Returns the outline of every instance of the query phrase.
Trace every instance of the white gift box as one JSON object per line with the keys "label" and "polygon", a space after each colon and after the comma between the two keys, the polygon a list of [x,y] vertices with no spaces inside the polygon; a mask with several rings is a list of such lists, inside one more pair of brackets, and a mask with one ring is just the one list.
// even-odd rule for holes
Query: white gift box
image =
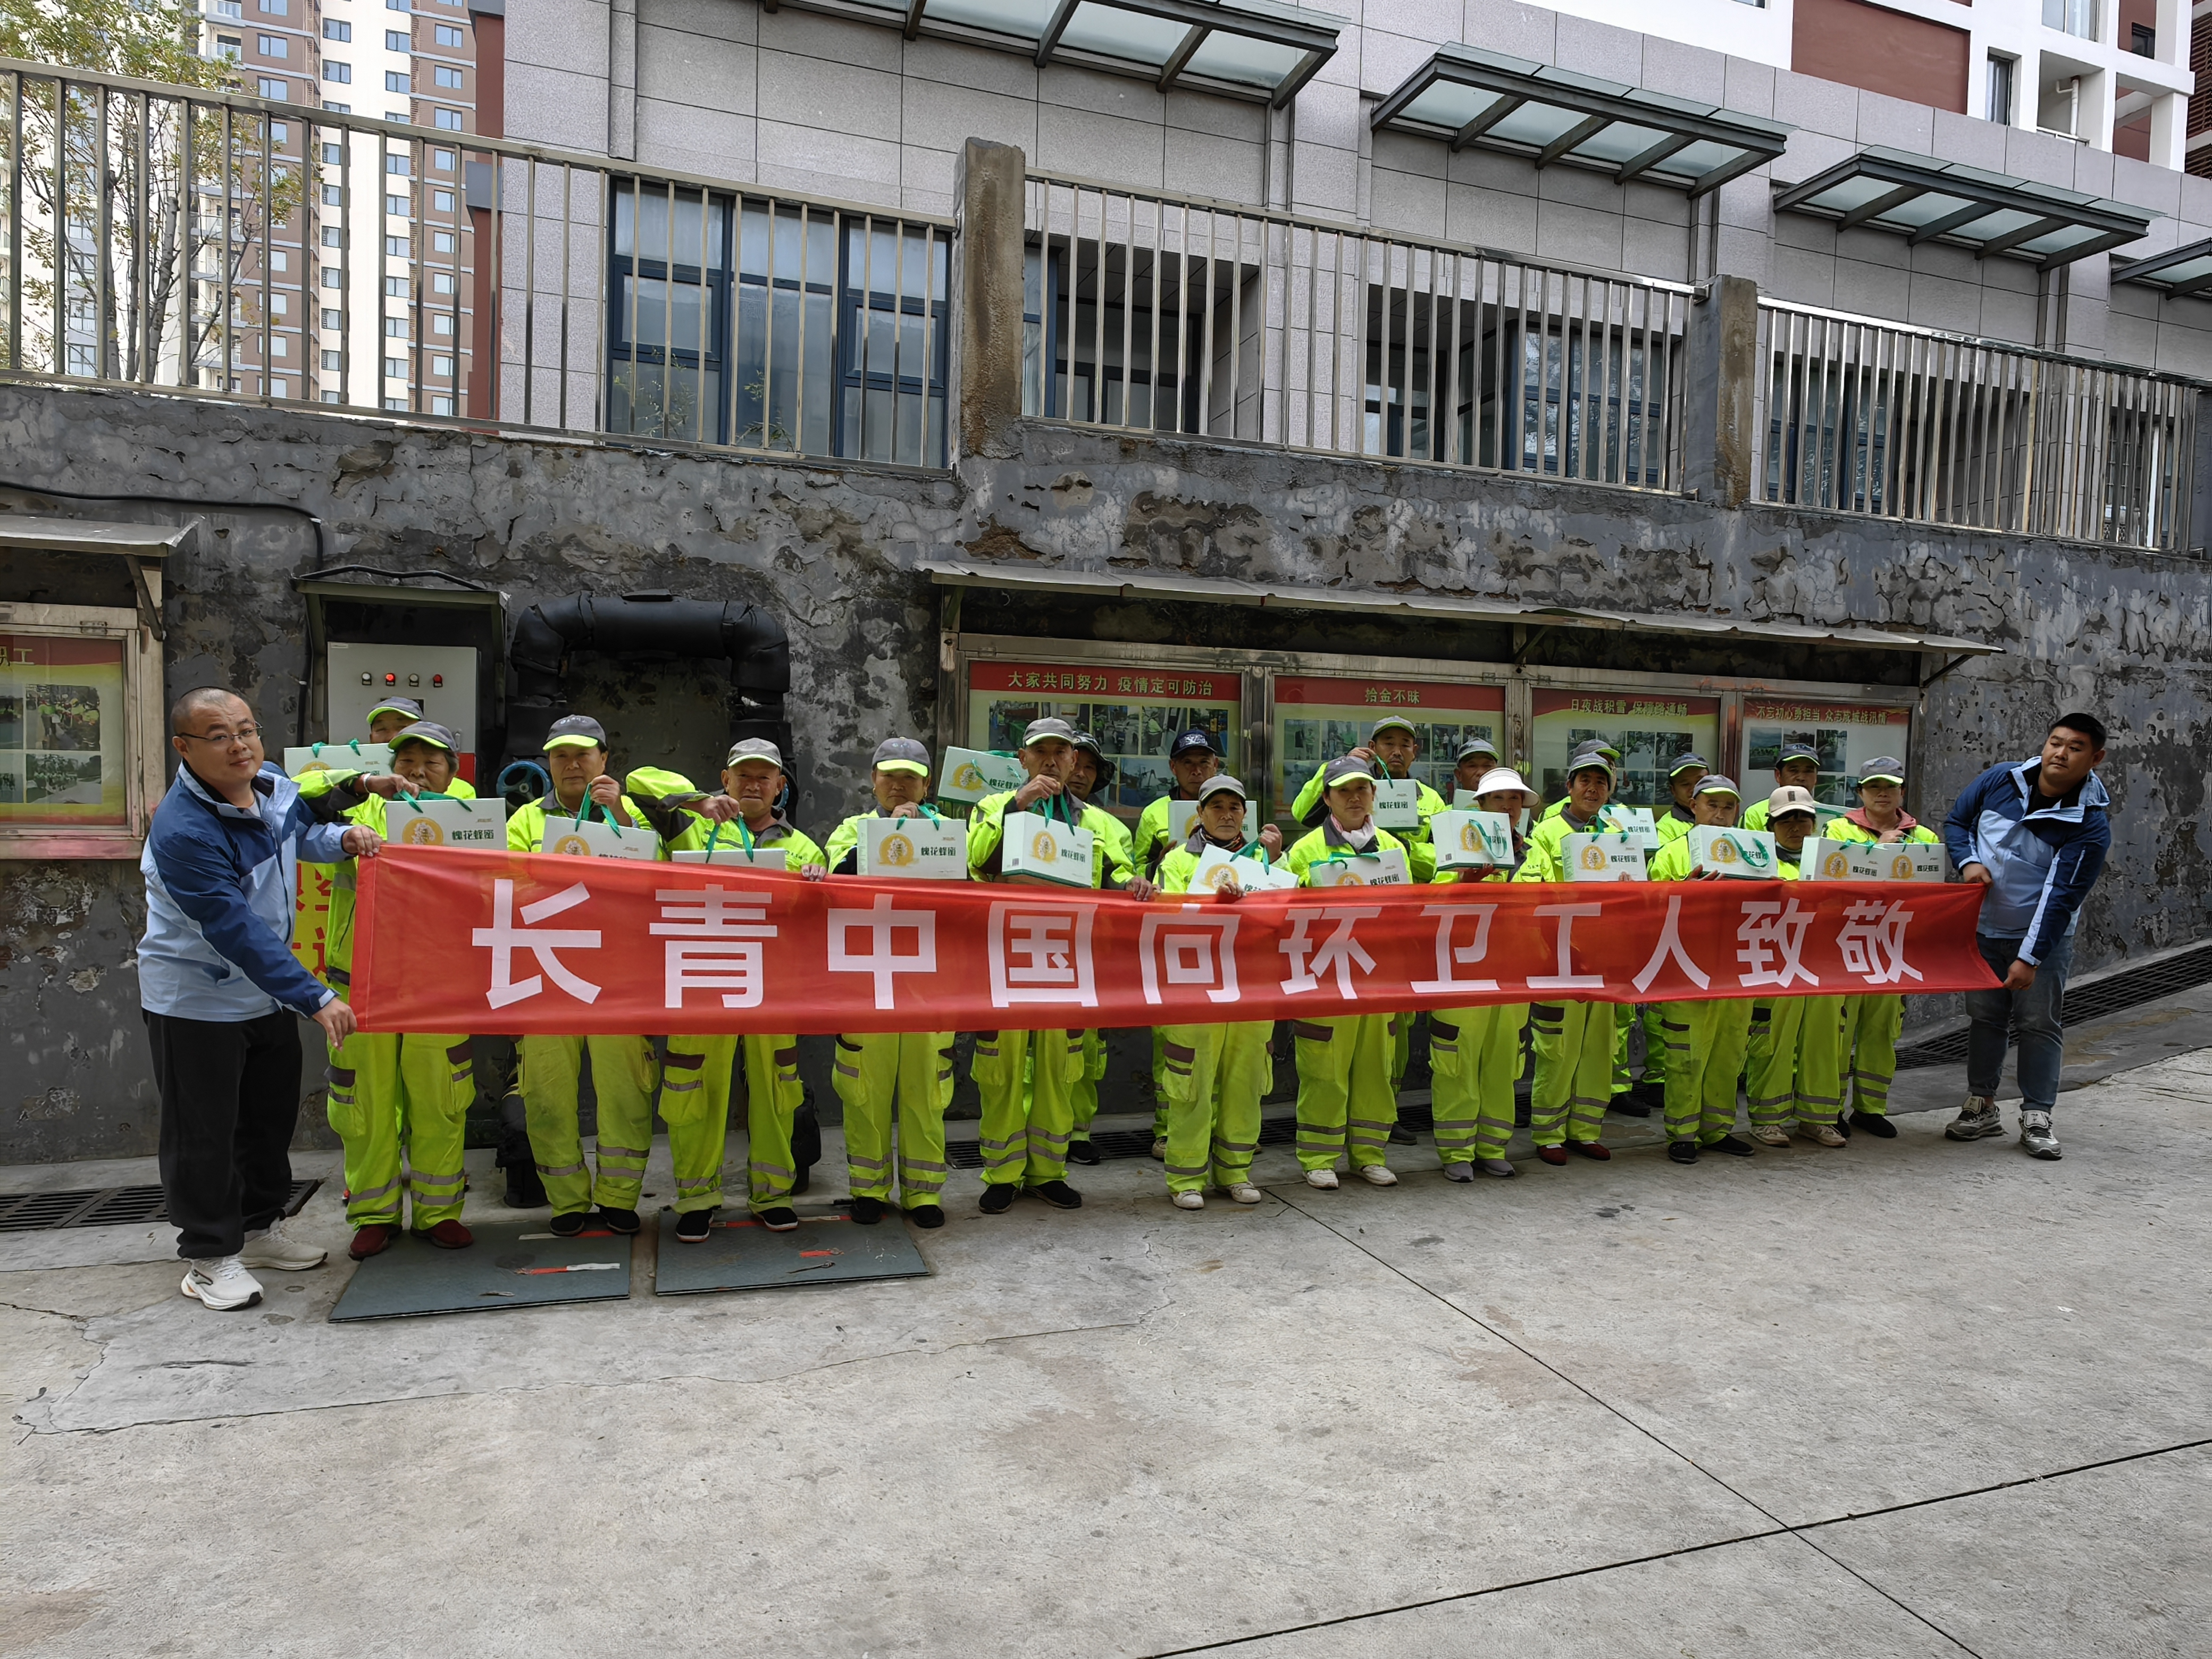
{"label": "white gift box", "polygon": [[1570,834],[1561,840],[1561,858],[1566,878],[1571,882],[1643,881],[1647,878],[1644,854],[1628,835],[1618,834]]}
{"label": "white gift box", "polygon": [[971,805],[994,794],[1020,788],[1027,775],[1018,758],[959,747],[948,747],[942,755],[935,792],[938,798]]}
{"label": "white gift box", "polygon": [[1439,867],[1451,869],[1510,868],[1514,863],[1511,821],[1504,814],[1484,811],[1455,810],[1436,814],[1431,821],[1431,838]]}
{"label": "white gift box", "polygon": [[1087,829],[1037,813],[1009,811],[1004,816],[1000,865],[1005,877],[1056,885],[1089,888],[1093,885],[1093,836]]}
{"label": "white gift box", "polygon": [[508,813],[505,801],[495,799],[469,799],[402,796],[387,803],[386,839],[397,845],[504,848],[506,843],[505,824]]}
{"label": "white gift box", "polygon": [[1410,884],[1410,874],[1403,849],[1389,848],[1375,854],[1343,855],[1316,862],[1308,867],[1305,884],[1313,888]]}
{"label": "white gift box", "polygon": [[896,818],[871,817],[862,822],[858,859],[859,874],[875,878],[964,880],[969,878],[965,823],[916,814]]}
{"label": "white gift box", "polygon": [[1297,876],[1279,865],[1264,865],[1255,859],[1230,854],[1211,844],[1200,852],[1189,890],[1217,890],[1225,878],[1233,878],[1239,887],[1247,892],[1294,888],[1299,884]]}
{"label": "white gift box", "polygon": [[1723,877],[1752,879],[1776,879],[1780,874],[1775,838],[1769,832],[1698,824],[1688,830],[1686,836],[1693,868]]}
{"label": "white gift box", "polygon": [[568,820],[549,816],[538,851],[553,854],[650,860],[657,855],[659,837],[646,826],[623,827],[593,819]]}
{"label": "white gift box", "polygon": [[1801,856],[1801,875],[1806,879],[1942,883],[1946,877],[1944,851],[1940,844],[1906,842],[1881,843],[1849,842],[1824,839],[1808,842]]}
{"label": "white gift box", "polygon": [[296,778],[318,769],[382,775],[391,773],[392,748],[390,744],[349,741],[287,747],[283,751],[283,769],[288,775]]}
{"label": "white gift box", "polygon": [[1417,830],[1419,826],[1419,787],[1417,780],[1395,780],[1388,778],[1376,781],[1375,787],[1374,822],[1383,830]]}

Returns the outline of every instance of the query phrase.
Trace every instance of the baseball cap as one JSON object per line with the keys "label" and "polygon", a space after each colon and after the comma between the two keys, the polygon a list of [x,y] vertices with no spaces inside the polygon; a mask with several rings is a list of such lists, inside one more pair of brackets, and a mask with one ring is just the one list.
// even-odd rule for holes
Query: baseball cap
{"label": "baseball cap", "polygon": [[1817,802],[1811,791],[1797,786],[1783,786],[1772,791],[1767,800],[1767,814],[1770,823],[1782,816],[1799,812],[1817,817]]}
{"label": "baseball cap", "polygon": [[1577,750],[1570,758],[1565,769],[1569,776],[1581,770],[1602,769],[1610,779],[1618,777],[1613,758],[1607,750],[1596,747]]}
{"label": "baseball cap", "polygon": [[872,763],[874,769],[929,776],[931,770],[930,756],[926,747],[915,739],[894,737],[884,740],[875,750]]}
{"label": "baseball cap", "polygon": [[1609,741],[1601,738],[1591,738],[1583,739],[1576,744],[1572,753],[1574,757],[1593,753],[1601,756],[1609,761],[1618,763],[1620,757],[1620,750]]}
{"label": "baseball cap", "polygon": [[767,739],[756,738],[740,740],[732,745],[726,757],[725,769],[733,768],[741,761],[750,759],[766,761],[781,770],[785,769],[783,758],[777,744]]}
{"label": "baseball cap", "polygon": [[1533,793],[1522,775],[1513,769],[1497,767],[1484,774],[1478,782],[1474,792],[1478,799],[1492,793],[1510,791]]}
{"label": "baseball cap", "polygon": [[1388,729],[1401,729],[1418,737],[1418,729],[1409,719],[1404,716],[1394,714],[1381,718],[1374,723],[1370,731],[1370,742]]}
{"label": "baseball cap", "polygon": [[1717,773],[1708,773],[1693,789],[1693,797],[1709,793],[1725,794],[1741,800],[1741,791],[1732,779]]}
{"label": "baseball cap", "polygon": [[1777,768],[1794,760],[1808,760],[1818,764],[1821,757],[1814,747],[1801,743],[1784,744],[1778,754],[1776,763]]}
{"label": "baseball cap", "polygon": [[1498,750],[1488,738],[1478,736],[1468,738],[1461,744],[1456,756],[1457,761],[1463,761],[1475,755],[1486,754],[1495,759],[1500,755]]}
{"label": "baseball cap", "polygon": [[550,728],[544,746],[547,753],[557,747],[605,747],[607,736],[601,724],[589,716],[571,714],[556,720]]}
{"label": "baseball cap", "polygon": [[1248,799],[1247,793],[1240,781],[1226,775],[1218,774],[1200,785],[1196,799],[1201,804],[1213,793],[1224,792],[1234,793],[1240,800]]}
{"label": "baseball cap", "polygon": [[1201,730],[1193,729],[1182,732],[1175,738],[1169,751],[1170,759],[1188,754],[1201,752],[1218,755],[1208,733]]}
{"label": "baseball cap", "polygon": [[392,746],[395,750],[402,744],[420,742],[456,755],[459,750],[459,740],[453,731],[442,724],[422,720],[416,722],[394,738]]}
{"label": "baseball cap", "polygon": [[1056,717],[1043,717],[1030,722],[1024,732],[1023,746],[1029,746],[1048,738],[1074,744],[1078,736],[1076,730],[1067,720]]}
{"label": "baseball cap", "polygon": [[1894,783],[1901,786],[1905,781],[1903,776],[1904,768],[1901,761],[1893,756],[1870,758],[1865,764],[1857,781],[1862,784],[1875,781]]}
{"label": "baseball cap", "polygon": [[1668,775],[1670,778],[1690,768],[1708,769],[1710,764],[1704,757],[1693,752],[1685,752],[1676,757],[1668,765]]}
{"label": "baseball cap", "polygon": [[373,722],[379,714],[389,712],[404,714],[411,720],[419,721],[424,718],[424,709],[419,702],[403,696],[387,696],[376,702],[368,712],[367,721]]}
{"label": "baseball cap", "polygon": [[1373,783],[1374,776],[1369,763],[1355,757],[1345,756],[1331,761],[1324,770],[1324,788],[1334,787],[1342,783],[1355,780]]}

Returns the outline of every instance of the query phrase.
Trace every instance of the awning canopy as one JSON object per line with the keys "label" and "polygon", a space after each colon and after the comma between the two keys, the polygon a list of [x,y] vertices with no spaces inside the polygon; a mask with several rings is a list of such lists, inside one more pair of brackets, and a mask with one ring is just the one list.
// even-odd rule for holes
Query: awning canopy
{"label": "awning canopy", "polygon": [[2170,299],[2195,295],[2212,287],[2212,238],[2191,243],[2163,253],[2115,267],[2111,273],[2112,282],[2132,282],[2162,289]]}
{"label": "awning canopy", "polygon": [[1689,615],[1628,613],[1570,606],[1521,605],[1506,601],[1435,594],[1405,595],[1378,590],[1278,586],[1234,580],[1192,577],[1162,572],[1125,573],[1037,568],[985,562],[924,560],[917,567],[939,586],[1062,592],[1093,598],[1220,604],[1259,608],[1399,617],[1407,621],[1518,623],[1533,626],[1656,633],[1886,651],[1938,652],[1958,655],[1998,654],[2003,647],[1945,635],[1861,627],[1838,628]]}
{"label": "awning canopy", "polygon": [[1871,148],[1800,184],[1776,186],[1775,208],[1832,218],[1847,228],[1863,225],[1906,236],[1911,246],[1936,239],[1972,248],[1978,258],[2002,255],[2034,260],[2046,270],[2144,236],[2156,211],[2042,183],[1887,149]]}
{"label": "awning canopy", "polygon": [[1775,122],[1472,47],[1445,45],[1376,108],[1370,124],[1448,140],[1455,151],[1472,143],[1533,158],[1539,168],[1559,161],[1612,172],[1620,183],[1637,179],[1702,193],[1784,153],[1790,128]]}
{"label": "awning canopy", "polygon": [[0,550],[111,554],[142,558],[164,558],[191,543],[197,534],[198,519],[179,525],[140,523],[0,513]]}
{"label": "awning canopy", "polygon": [[1267,0],[786,0],[797,7],[901,27],[908,40],[927,34],[1024,53],[1040,65],[1064,62],[1151,80],[1163,91],[1179,87],[1283,105],[1334,54],[1345,18]]}

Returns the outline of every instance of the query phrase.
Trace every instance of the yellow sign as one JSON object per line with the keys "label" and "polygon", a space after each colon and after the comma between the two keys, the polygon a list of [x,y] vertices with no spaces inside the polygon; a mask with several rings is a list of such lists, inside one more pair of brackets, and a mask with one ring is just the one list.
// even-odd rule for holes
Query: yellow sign
{"label": "yellow sign", "polygon": [[898,868],[912,866],[916,860],[916,850],[913,841],[905,835],[895,833],[883,839],[878,851],[878,861],[887,867]]}

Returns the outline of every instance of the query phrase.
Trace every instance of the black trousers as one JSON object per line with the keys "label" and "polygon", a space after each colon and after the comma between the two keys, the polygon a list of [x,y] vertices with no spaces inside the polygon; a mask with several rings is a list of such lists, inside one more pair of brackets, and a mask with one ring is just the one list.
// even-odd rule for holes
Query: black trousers
{"label": "black trousers", "polygon": [[299,1111],[302,1057],[296,1014],[283,1008],[243,1023],[204,1021],[145,1012],[155,1073],[161,1098],[159,1163],[170,1221],[179,1229],[179,1256],[188,1261],[218,1258],[240,1252],[246,1231],[264,1228],[281,1214],[293,1182],[289,1152]]}

